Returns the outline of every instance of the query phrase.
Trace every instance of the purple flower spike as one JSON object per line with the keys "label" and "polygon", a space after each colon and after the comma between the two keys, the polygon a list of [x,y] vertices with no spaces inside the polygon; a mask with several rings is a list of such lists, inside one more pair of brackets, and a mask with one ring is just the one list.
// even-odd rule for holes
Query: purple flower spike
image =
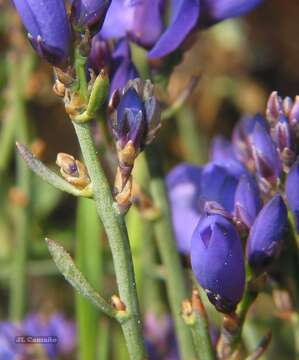
{"label": "purple flower spike", "polygon": [[104,21],[106,14],[112,0],[72,0],[71,17],[74,22],[76,27],[83,28],[88,27],[97,26],[101,27]]}
{"label": "purple flower spike", "polygon": [[276,184],[277,179],[281,172],[281,163],[279,157],[278,152],[274,143],[271,138],[270,134],[261,126],[257,124],[254,129],[251,139],[252,152],[257,172],[262,179],[265,180],[271,184]]}
{"label": "purple flower spike", "polygon": [[245,271],[241,240],[233,224],[225,218],[219,215],[212,215],[202,219],[197,226],[193,234],[191,242],[191,262],[193,271],[197,280],[206,292],[210,301],[211,301],[219,312],[230,313],[235,310],[236,306],[240,301],[244,292],[245,282]]}
{"label": "purple flower spike", "polygon": [[283,240],[284,233],[286,229],[288,220],[287,208],[282,198],[279,194],[276,194],[263,208],[259,213],[250,231],[249,237],[247,241],[246,253],[249,264],[255,273],[260,273],[266,270],[279,254]]}
{"label": "purple flower spike", "polygon": [[260,4],[263,0],[209,0],[203,3],[205,3],[206,10],[210,18],[212,23],[216,22],[230,18],[236,17],[247,13]]}
{"label": "purple flower spike", "polygon": [[31,43],[40,56],[44,58],[53,65],[63,67],[66,63],[69,56],[70,46],[70,29],[65,8],[64,1],[58,0],[13,0],[19,14],[28,32],[28,36]]}
{"label": "purple flower spike", "polygon": [[171,7],[171,18],[170,23],[168,27],[159,39],[155,45],[150,51],[148,55],[150,59],[160,58],[167,55],[179,47],[183,42],[186,38],[189,33],[194,29],[198,21],[200,8],[200,4],[199,0],[172,0]]}
{"label": "purple flower spike", "polygon": [[299,234],[299,161],[297,161],[292,167],[287,177],[286,182],[285,190],[286,192],[287,201],[290,208],[291,209],[295,219],[297,231]]}
{"label": "purple flower spike", "polygon": [[237,219],[243,223],[249,228],[251,227],[257,215],[261,208],[261,201],[258,187],[256,181],[253,176],[247,175],[249,176],[242,176],[239,181],[235,196],[235,207],[234,212]]}
{"label": "purple flower spike", "polygon": [[200,195],[203,200],[214,201],[218,202],[219,204],[223,206],[226,211],[232,212],[234,207],[234,197],[238,182],[238,179],[234,176],[225,168],[221,166],[217,165],[213,163],[208,163],[203,169],[200,186]]}
{"label": "purple flower spike", "polygon": [[169,172],[166,178],[166,182],[170,204],[171,206],[173,227],[179,251],[185,254],[189,254],[192,234],[200,218],[199,205],[197,202],[199,196],[201,174],[202,170],[200,167],[183,163],[177,166]]}

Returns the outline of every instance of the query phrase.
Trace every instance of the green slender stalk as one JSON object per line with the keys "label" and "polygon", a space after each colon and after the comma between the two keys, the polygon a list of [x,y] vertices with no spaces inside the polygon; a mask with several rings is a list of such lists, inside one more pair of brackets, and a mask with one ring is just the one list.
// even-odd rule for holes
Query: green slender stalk
{"label": "green slender stalk", "polygon": [[208,155],[207,151],[208,147],[206,140],[203,135],[200,133],[194,112],[189,106],[185,105],[178,112],[176,120],[177,125],[181,143],[182,143],[184,154],[184,159],[189,162],[195,164],[199,165],[203,164],[207,161]]}
{"label": "green slender stalk", "polygon": [[191,336],[190,332],[180,315],[181,302],[187,297],[187,292],[183,270],[177,250],[172,228],[170,212],[163,178],[163,174],[158,160],[159,156],[157,150],[156,152],[153,144],[146,148],[146,155],[150,176],[150,189],[155,205],[159,207],[161,214],[160,218],[154,223],[154,232],[156,236],[158,249],[163,263],[166,269],[166,284],[168,296],[173,317],[181,355],[182,359],[190,360],[195,357],[193,347]]}
{"label": "green slender stalk", "polygon": [[[10,319],[18,321],[23,318],[26,308],[27,270],[27,247],[30,236],[31,212],[30,196],[31,188],[31,174],[30,170],[21,158],[17,154],[16,159],[16,175],[17,179],[16,186],[24,195],[28,202],[23,206],[19,206],[16,210],[16,237],[15,248],[10,283]],[[26,113],[26,108],[24,96],[22,92],[22,79],[16,71],[17,61],[11,64],[11,83],[13,94],[13,105],[15,108],[15,113],[18,123],[16,137],[24,143],[29,143]]]}
{"label": "green slender stalk", "polygon": [[[76,240],[76,264],[96,291],[99,291],[102,273],[102,258],[101,243],[100,239],[102,231],[102,227],[96,212],[95,206],[93,201],[82,198],[78,200],[77,213]],[[78,350],[80,359],[88,360],[92,360],[96,359],[97,342],[99,335],[99,319],[100,313],[98,309],[80,294],[76,293],[76,312],[78,333],[79,345]]]}
{"label": "green slender stalk", "polygon": [[[73,122],[85,164],[89,174],[94,191],[94,197],[97,211],[106,232],[111,250],[119,293],[120,298],[125,305],[128,316],[126,321],[122,322],[122,327],[129,353],[131,359],[141,360],[146,358],[144,343],[142,333],[142,329],[139,309],[131,250],[124,218],[119,212],[114,203],[109,184],[97,156],[97,153],[94,144],[89,123],[77,124]],[[77,54],[76,69],[81,93],[86,99],[87,90],[85,68],[86,61],[81,56]]]}

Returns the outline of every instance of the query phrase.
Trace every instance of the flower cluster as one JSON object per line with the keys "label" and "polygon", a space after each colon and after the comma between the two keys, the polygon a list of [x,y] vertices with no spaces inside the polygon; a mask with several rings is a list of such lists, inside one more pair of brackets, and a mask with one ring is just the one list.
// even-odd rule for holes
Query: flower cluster
{"label": "flower cluster", "polygon": [[[4,322],[0,323],[0,358],[7,360],[24,359],[24,360],[36,358],[41,359],[57,359],[58,356],[65,356],[72,353],[75,347],[76,332],[74,323],[66,319],[62,313],[53,313],[49,318],[39,313],[31,313],[25,318],[21,324],[16,324],[8,322]],[[31,337],[42,337],[51,337],[53,342],[38,343]],[[22,342],[24,337],[30,337],[32,338],[32,343]],[[57,343],[53,340],[57,338]]]}
{"label": "flower cluster", "polygon": [[242,297],[245,285],[245,266],[247,262],[253,274],[258,275],[269,269],[281,251],[288,223],[288,214],[287,203],[294,216],[298,231],[299,225],[299,194],[298,187],[299,177],[298,144],[299,98],[294,101],[288,97],[283,99],[274,91],[269,98],[265,117],[259,114],[242,118],[233,131],[232,142],[220,137],[213,141],[210,163],[202,167],[186,164],[180,164],[169,173],[167,179],[168,192],[171,205],[173,222],[178,248],[181,252],[191,256],[192,267],[198,281],[206,291],[209,298],[219,311],[229,313],[233,311]]}

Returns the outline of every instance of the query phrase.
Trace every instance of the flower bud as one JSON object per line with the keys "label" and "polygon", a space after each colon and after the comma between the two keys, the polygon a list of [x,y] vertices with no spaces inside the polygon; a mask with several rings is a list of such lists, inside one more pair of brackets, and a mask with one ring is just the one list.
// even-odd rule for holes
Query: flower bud
{"label": "flower bud", "polygon": [[248,175],[246,176],[242,176],[239,181],[236,191],[235,196],[235,202],[234,213],[237,220],[244,224],[249,228],[251,227],[257,215],[261,208],[261,201],[258,187],[255,178],[249,175]]}
{"label": "flower bud", "polygon": [[275,185],[279,176],[281,172],[281,164],[277,150],[275,145],[271,138],[270,134],[261,126],[257,123],[251,137],[251,142],[252,152],[255,164],[256,169],[258,174],[261,178],[261,180],[264,180],[273,185]]}
{"label": "flower bud", "polygon": [[60,168],[61,175],[70,183],[80,189],[83,189],[90,184],[90,179],[86,168],[84,164],[78,160],[77,160],[72,156],[68,154],[62,153],[58,153],[57,156],[56,163]]}
{"label": "flower bud", "polygon": [[212,302],[218,311],[226,313],[232,313],[241,299],[245,288],[245,269],[241,241],[237,232],[233,224],[225,218],[219,215],[211,215],[203,218],[198,224],[193,234],[191,242],[191,262],[193,271],[197,280],[206,292],[210,301]]}
{"label": "flower bud", "polygon": [[109,71],[112,61],[111,55],[108,43],[100,36],[100,33],[97,33],[97,34],[93,36],[91,43],[91,48],[90,53],[88,58],[88,62],[90,66],[96,74],[99,74],[102,69],[105,69]]}
{"label": "flower bud", "polygon": [[69,56],[71,35],[64,2],[59,0],[42,0],[38,1],[34,0],[13,0],[19,14],[28,32],[28,37],[32,45],[39,55],[44,58],[50,63],[55,66],[61,67],[65,67]]}
{"label": "flower bud", "polygon": [[297,140],[299,137],[299,96],[296,96],[295,101],[289,115],[290,124],[293,131],[296,136]]}
{"label": "flower bud", "polygon": [[288,204],[294,216],[297,230],[298,233],[299,231],[299,185],[298,187],[299,181],[299,161],[296,161],[290,170],[286,180],[285,190]]}
{"label": "flower bud", "polygon": [[285,115],[280,115],[278,120],[271,132],[272,138],[275,143],[280,156],[281,161],[284,166],[284,169],[287,171],[294,161],[295,157],[294,147],[291,130],[288,119]]}
{"label": "flower bud", "polygon": [[199,196],[200,182],[202,169],[200,167],[183,163],[172,169],[168,174],[166,178],[166,182],[171,209],[172,220],[177,246],[179,251],[185,254],[189,254],[192,234],[200,218],[199,205],[196,200],[197,200]]}
{"label": "flower bud", "polygon": [[247,166],[250,170],[254,169],[252,154],[252,150],[250,144],[250,136],[252,135],[254,128],[256,124],[260,124],[267,132],[269,128],[268,124],[262,115],[258,114],[254,116],[246,116],[241,119],[234,128],[232,141],[237,158]]}
{"label": "flower bud", "polygon": [[267,269],[279,254],[283,240],[283,238],[287,225],[288,220],[287,209],[282,198],[279,194],[276,194],[262,209],[259,213],[250,231],[249,237],[247,241],[246,254],[249,264],[254,272],[258,274],[261,273]]}
{"label": "flower bud", "polygon": [[284,113],[283,106],[283,101],[281,97],[279,96],[277,91],[273,91],[269,97],[266,108],[266,117],[271,127],[276,125],[279,119],[279,116]]}
{"label": "flower bud", "polygon": [[71,18],[76,27],[83,29],[86,27],[91,27],[96,26],[99,31],[104,21],[106,14],[112,0],[72,0],[71,14]]}

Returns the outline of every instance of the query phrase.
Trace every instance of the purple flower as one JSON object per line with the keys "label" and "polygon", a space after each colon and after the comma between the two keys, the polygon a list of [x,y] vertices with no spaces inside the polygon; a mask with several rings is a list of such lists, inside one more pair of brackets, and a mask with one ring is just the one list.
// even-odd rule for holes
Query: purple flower
{"label": "purple flower", "polygon": [[244,14],[250,11],[257,6],[263,1],[261,0],[203,0],[203,6],[205,14],[209,18],[211,23],[213,23],[230,18],[236,17]]}
{"label": "purple flower", "polygon": [[118,43],[114,50],[112,55],[113,61],[113,68],[114,66],[112,78],[110,86],[110,97],[116,89],[123,89],[129,80],[133,80],[139,76],[136,68],[133,63],[131,59],[131,54],[128,42],[126,39],[121,39]]}
{"label": "purple flower", "polygon": [[201,174],[201,169],[200,167],[183,163],[172,169],[168,174],[166,178],[166,182],[172,213],[172,221],[177,244],[179,251],[185,254],[189,254],[192,234],[200,218],[199,206],[198,201],[199,197]]}
{"label": "purple flower", "polygon": [[70,29],[65,8],[64,1],[58,0],[13,0],[19,14],[28,32],[28,36],[32,45],[39,55],[55,66],[64,66],[66,63],[69,56],[70,48]]}
{"label": "purple flower", "polygon": [[250,137],[252,134],[256,124],[258,124],[264,128],[267,132],[269,130],[269,126],[263,116],[259,114],[253,116],[244,116],[237,124],[234,129],[233,134],[232,140],[234,148],[237,158],[245,164],[248,168],[252,169],[252,150],[250,144]]}
{"label": "purple flower", "polygon": [[260,273],[265,271],[278,255],[280,251],[284,235],[288,220],[287,209],[282,198],[279,194],[276,194],[262,209],[259,213],[250,231],[249,237],[247,241],[246,252],[249,264],[255,273]]}
{"label": "purple flower", "polygon": [[87,27],[97,26],[101,27],[104,21],[106,14],[112,0],[72,0],[71,17],[76,27],[82,28]]}
{"label": "purple flower", "polygon": [[259,176],[264,179],[271,184],[276,184],[278,178],[281,172],[281,164],[276,146],[272,140],[270,135],[260,124],[256,124],[252,135],[251,140],[252,152],[255,164],[256,169]]}
{"label": "purple flower", "polygon": [[203,169],[201,177],[200,188],[200,196],[202,200],[213,201],[217,202],[224,207],[225,210],[232,212],[234,207],[234,197],[238,182],[238,178],[233,175],[224,167],[217,165],[213,163],[208,163]]}
{"label": "purple flower", "polygon": [[217,310],[226,313],[230,313],[235,310],[236,306],[242,298],[245,285],[245,271],[241,240],[233,224],[225,218],[219,215],[212,215],[203,218],[198,224],[193,234],[191,242],[191,262],[193,271],[197,280],[206,292],[210,301],[213,303]]}
{"label": "purple flower", "polygon": [[283,114],[283,103],[282,98],[278,95],[277,91],[273,91],[269,97],[267,102],[266,111],[266,116],[268,121],[271,126],[275,126],[278,120],[280,115]]}
{"label": "purple flower", "polygon": [[286,181],[285,190],[288,204],[290,208],[291,209],[295,219],[297,230],[298,233],[299,231],[299,161],[297,161],[292,167],[287,177]]}
{"label": "purple flower", "polygon": [[295,101],[289,115],[290,124],[295,134],[298,140],[299,137],[299,96],[296,96]]}
{"label": "purple flower", "polygon": [[261,201],[258,187],[255,178],[250,175],[242,176],[239,181],[238,186],[236,190],[235,197],[235,206],[234,211],[236,218],[244,224],[249,228],[251,227],[257,215],[261,208]]}
{"label": "purple flower", "polygon": [[168,26],[163,33],[164,28],[163,19],[165,15],[164,9],[165,0],[113,0],[102,29],[101,35],[106,38],[119,38],[127,35],[132,40],[146,48],[151,49],[149,53],[149,58],[159,58],[167,55],[179,47],[196,24],[199,16],[199,0],[172,0],[170,7],[170,21]]}
{"label": "purple flower", "polygon": [[237,159],[234,149],[233,145],[228,140],[221,136],[216,136],[213,140],[211,150],[211,161],[216,164],[226,168],[231,174],[237,177],[247,173],[246,167]]}
{"label": "purple flower", "polygon": [[171,13],[169,25],[154,46],[149,52],[148,56],[152,59],[164,57],[178,48],[184,41],[189,34],[196,26],[198,21],[200,8],[200,0],[172,0],[171,5]]}
{"label": "purple flower", "polygon": [[111,55],[111,54],[108,43],[103,39],[101,37],[99,33],[97,33],[92,39],[90,52],[88,60],[89,65],[93,70],[96,74],[99,74],[102,69],[110,69],[112,60]]}

